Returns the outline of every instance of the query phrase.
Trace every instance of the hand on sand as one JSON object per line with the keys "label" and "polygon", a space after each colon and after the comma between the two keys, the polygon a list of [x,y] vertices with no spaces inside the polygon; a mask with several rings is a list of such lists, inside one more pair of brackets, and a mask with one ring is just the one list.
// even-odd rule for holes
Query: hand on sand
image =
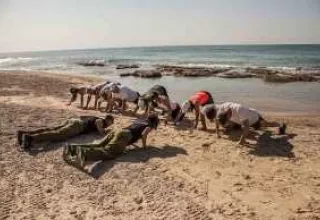
{"label": "hand on sand", "polygon": [[202,127],[198,129],[202,131],[207,131],[207,128],[203,127]]}
{"label": "hand on sand", "polygon": [[237,145],[246,145],[248,143],[244,140],[239,140],[241,141],[237,142]]}

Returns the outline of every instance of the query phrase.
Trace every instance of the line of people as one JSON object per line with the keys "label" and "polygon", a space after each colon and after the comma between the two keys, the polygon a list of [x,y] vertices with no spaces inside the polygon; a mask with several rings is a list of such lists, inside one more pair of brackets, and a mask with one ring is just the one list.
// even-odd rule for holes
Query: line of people
{"label": "line of people", "polygon": [[[160,85],[156,85],[150,88],[146,93],[142,94],[126,86],[113,82],[108,81],[92,86],[70,87],[71,99],[68,105],[75,101],[80,95],[80,107],[87,109],[93,96],[94,96],[94,109],[100,109],[103,101],[107,102],[105,109],[106,113],[116,109],[123,113],[127,108],[127,103],[131,103],[135,106],[132,112],[136,113],[139,109],[144,110],[143,119],[138,119],[132,122],[129,126],[120,129],[113,126],[114,122],[114,117],[108,114],[103,118],[92,116],[83,116],[79,118],[73,118],[68,120],[63,124],[57,127],[27,131],[18,130],[17,134],[18,144],[22,150],[29,150],[36,143],[47,141],[65,141],[75,136],[92,132],[98,132],[104,137],[97,142],[82,144],[65,144],[63,152],[63,158],[67,162],[80,167],[83,167],[86,161],[112,159],[123,153],[127,146],[135,143],[141,139],[143,147],[146,147],[147,137],[151,131],[157,129],[159,122],[159,118],[157,113],[160,109],[165,116],[165,124],[170,123],[175,126],[179,126],[179,122],[183,120],[187,112],[193,111],[195,113],[194,128],[198,128],[199,119],[202,125],[201,130],[207,130],[206,120],[215,123],[217,137],[220,138],[220,126],[227,130],[238,128],[242,128],[242,134],[238,143],[242,144],[246,143],[246,139],[249,134],[249,128],[259,129],[265,127],[278,127],[278,134],[285,134],[287,124],[275,122],[270,122],[264,119],[256,109],[249,108],[237,103],[229,102],[218,104],[215,103],[211,94],[206,91],[199,91],[190,96],[180,107],[179,103],[171,101],[165,87]],[[86,105],[84,107],[84,100],[86,94],[87,97]]]}

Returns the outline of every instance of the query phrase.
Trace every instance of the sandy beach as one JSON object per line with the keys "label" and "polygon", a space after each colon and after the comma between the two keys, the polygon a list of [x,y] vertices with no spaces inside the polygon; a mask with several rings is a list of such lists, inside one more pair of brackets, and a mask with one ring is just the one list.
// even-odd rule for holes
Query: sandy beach
{"label": "sandy beach", "polygon": [[[145,150],[134,147],[116,160],[108,161],[96,165],[91,176],[65,163],[62,158],[62,148],[65,143],[50,143],[38,145],[29,153],[19,151],[16,142],[16,130],[37,128],[61,124],[65,119],[80,115],[104,115],[98,111],[78,109],[78,103],[66,107],[69,97],[68,90],[71,85],[80,84],[88,84],[98,82],[99,78],[52,74],[48,76],[30,72],[0,72],[0,219],[140,219],[167,219],[171,220],[186,219],[310,219],[315,220],[320,218],[320,116],[314,116],[265,115],[266,119],[284,119],[288,124],[288,135],[280,136],[261,131],[251,139],[249,146],[236,146],[240,133],[233,133],[217,139],[213,131],[214,125],[210,124],[210,132],[189,129],[186,123],[178,127],[160,125],[159,129],[151,134],[148,140],[149,148]],[[134,117],[115,115],[117,126],[121,127],[129,123]],[[101,137],[97,135],[87,135],[70,140],[70,142],[86,142]]]}

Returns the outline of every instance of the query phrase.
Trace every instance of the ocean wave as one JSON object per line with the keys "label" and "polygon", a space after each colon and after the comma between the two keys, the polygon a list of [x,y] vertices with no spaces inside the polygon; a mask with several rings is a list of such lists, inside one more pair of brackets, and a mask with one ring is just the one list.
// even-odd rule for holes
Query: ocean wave
{"label": "ocean wave", "polygon": [[122,64],[135,63],[148,62],[152,62],[145,59],[134,59],[130,58],[132,59],[126,58],[120,58],[118,59],[110,59],[106,60],[107,63],[112,64]]}
{"label": "ocean wave", "polygon": [[22,62],[29,62],[29,61],[37,59],[38,58],[24,57],[15,57],[17,58],[11,57],[7,57],[5,58],[0,58],[0,64],[8,64]]}
{"label": "ocean wave", "polygon": [[237,68],[240,67],[235,65],[219,64],[212,64],[196,63],[186,63],[184,64],[178,63],[173,65],[176,65],[174,66],[189,67],[195,67],[212,68]]}

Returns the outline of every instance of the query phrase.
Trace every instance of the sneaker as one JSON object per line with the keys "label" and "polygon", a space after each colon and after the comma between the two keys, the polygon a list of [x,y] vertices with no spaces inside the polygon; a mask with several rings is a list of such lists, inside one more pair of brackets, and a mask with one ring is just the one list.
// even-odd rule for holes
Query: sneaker
{"label": "sneaker", "polygon": [[85,151],[86,150],[80,147],[78,147],[76,148],[77,156],[77,161],[80,167],[83,168],[84,168],[86,160]]}
{"label": "sneaker", "polygon": [[287,125],[285,123],[281,123],[279,129],[279,135],[284,135],[286,132]]}
{"label": "sneaker", "polygon": [[22,143],[22,136],[24,132],[22,130],[18,130],[17,133],[17,142],[20,146]]}
{"label": "sneaker", "polygon": [[22,150],[26,150],[30,149],[32,140],[32,137],[30,135],[24,134],[23,134],[21,139],[21,143],[20,147]]}

